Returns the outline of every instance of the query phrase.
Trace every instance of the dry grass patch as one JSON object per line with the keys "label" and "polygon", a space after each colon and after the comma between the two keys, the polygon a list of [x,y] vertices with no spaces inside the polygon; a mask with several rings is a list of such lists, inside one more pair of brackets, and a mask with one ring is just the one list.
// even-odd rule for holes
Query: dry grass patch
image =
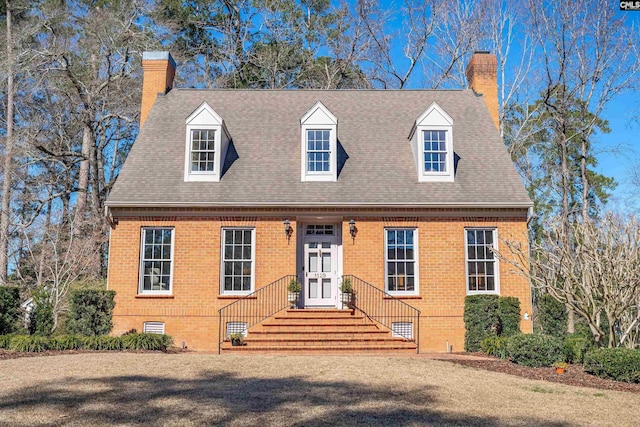
{"label": "dry grass patch", "polygon": [[317,426],[322,425],[448,425],[481,426],[523,425],[565,426],[582,425],[636,425],[640,396],[636,394],[588,389],[529,380],[428,359],[401,357],[333,356],[225,356],[197,354],[116,354],[84,354],[5,360],[0,362],[0,425],[128,425],[142,423],[152,425],[221,425],[238,426],[271,425]]}

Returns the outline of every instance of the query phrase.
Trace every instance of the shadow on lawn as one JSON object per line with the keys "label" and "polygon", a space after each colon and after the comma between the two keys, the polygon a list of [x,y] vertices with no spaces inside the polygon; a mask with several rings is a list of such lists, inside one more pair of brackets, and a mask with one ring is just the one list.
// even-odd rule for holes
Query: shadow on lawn
{"label": "shadow on lawn", "polygon": [[[102,379],[88,379],[66,378],[63,383],[46,383],[16,391],[0,402],[0,415],[5,411],[17,412],[25,419],[18,422],[28,425],[35,421],[51,425],[66,424],[132,424],[261,425],[317,426],[324,425],[353,425],[360,424],[372,426],[422,425],[496,426],[508,424],[548,426],[564,426],[568,424],[554,423],[535,419],[505,420],[498,417],[486,418],[445,413],[434,409],[436,391],[432,386],[418,389],[374,389],[358,383],[338,382],[314,382],[298,377],[272,379],[244,378],[227,373],[205,373],[200,378],[187,380],[162,377],[140,376],[125,376]],[[469,389],[469,399],[480,399]]]}

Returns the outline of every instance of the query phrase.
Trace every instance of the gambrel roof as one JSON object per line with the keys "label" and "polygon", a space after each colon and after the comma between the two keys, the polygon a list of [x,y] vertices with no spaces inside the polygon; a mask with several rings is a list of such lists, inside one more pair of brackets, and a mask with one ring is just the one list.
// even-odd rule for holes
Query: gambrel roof
{"label": "gambrel roof", "polygon": [[[109,207],[186,207],[231,206],[235,207],[292,206],[344,207],[363,206],[398,207],[437,207],[528,208],[532,203],[482,99],[470,90],[224,90],[174,89],[164,96],[158,97],[133,147],[107,202]],[[184,182],[186,120],[205,101],[224,121],[232,141],[219,182]],[[456,164],[454,182],[419,182],[409,137],[416,121],[434,101],[453,121],[453,144]],[[300,176],[301,140],[301,117],[319,101],[338,119],[338,177],[336,182],[302,182]]]}

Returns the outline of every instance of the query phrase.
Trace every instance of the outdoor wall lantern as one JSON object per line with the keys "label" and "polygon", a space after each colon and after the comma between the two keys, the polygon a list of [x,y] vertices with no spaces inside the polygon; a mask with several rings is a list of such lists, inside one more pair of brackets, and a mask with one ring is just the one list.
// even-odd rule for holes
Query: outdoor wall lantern
{"label": "outdoor wall lantern", "polygon": [[351,219],[349,222],[349,231],[353,241],[354,241],[357,233],[356,223],[354,219]]}
{"label": "outdoor wall lantern", "polygon": [[293,227],[292,229],[291,222],[287,219],[283,222],[284,226],[284,229],[285,235],[288,241],[290,241],[291,236],[293,232]]}

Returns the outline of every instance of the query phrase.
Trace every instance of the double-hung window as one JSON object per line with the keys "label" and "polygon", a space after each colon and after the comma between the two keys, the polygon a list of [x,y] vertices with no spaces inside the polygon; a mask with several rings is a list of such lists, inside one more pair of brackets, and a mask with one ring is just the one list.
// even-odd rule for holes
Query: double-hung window
{"label": "double-hung window", "polygon": [[248,294],[254,290],[255,253],[255,229],[251,228],[226,228],[222,230],[222,255],[221,294]]}
{"label": "double-hung window", "polygon": [[496,229],[484,228],[471,228],[465,230],[467,273],[467,294],[484,293],[499,293],[499,285],[498,262],[492,250],[495,246],[496,242]]}
{"label": "double-hung window", "polygon": [[207,172],[211,173],[214,172],[215,162],[215,130],[211,129],[193,129],[191,132],[191,173]]}
{"label": "double-hung window", "polygon": [[418,273],[417,268],[417,233],[416,229],[408,228],[396,228],[392,229],[385,229],[385,264],[386,290],[391,293],[408,294],[417,294]]}
{"label": "double-hung window", "polygon": [[330,130],[307,130],[307,173],[328,173],[330,170],[330,158],[331,154],[330,145]]}
{"label": "double-hung window", "polygon": [[142,229],[141,238],[140,276],[139,289],[139,294],[170,294],[172,290],[173,260],[174,232],[173,228],[157,227],[146,227]]}
{"label": "double-hung window", "polygon": [[438,172],[447,173],[447,155],[446,130],[423,130],[423,145],[424,167],[425,172]]}

